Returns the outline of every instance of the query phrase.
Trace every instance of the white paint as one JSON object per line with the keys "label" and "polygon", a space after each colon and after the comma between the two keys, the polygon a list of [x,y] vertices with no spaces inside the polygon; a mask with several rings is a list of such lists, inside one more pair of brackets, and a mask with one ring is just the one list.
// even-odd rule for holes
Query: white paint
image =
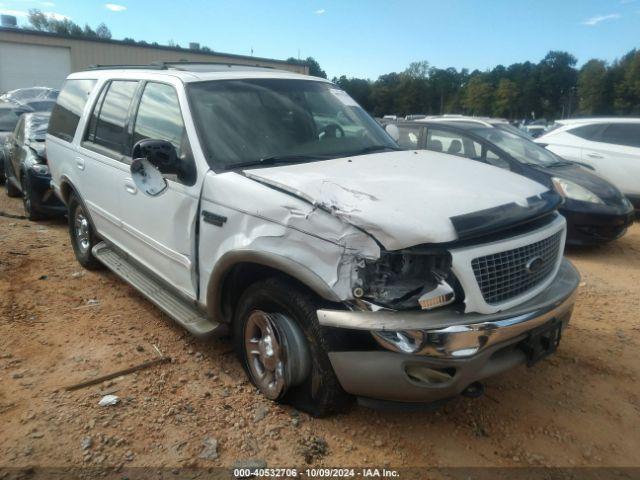
{"label": "white paint", "polygon": [[526,199],[547,191],[546,187],[513,173],[466,159],[429,151],[400,151],[302,164],[247,170],[247,176],[291,192],[331,212],[336,216],[370,233],[388,250],[395,250],[425,243],[449,242],[457,239],[457,234],[449,218],[514,202],[526,206]]}
{"label": "white paint", "polygon": [[342,299],[351,298],[353,271],[357,258],[379,258],[380,250],[371,237],[339,219],[299,199],[233,172],[218,174],[209,171],[205,178],[200,209],[226,217],[226,222],[220,227],[201,221],[199,250],[200,270],[200,292],[206,292],[211,274],[217,263],[226,253],[241,250],[249,250],[262,252],[293,261],[310,273],[319,277]]}
{"label": "white paint", "polygon": [[0,42],[0,92],[21,88],[36,86],[44,86],[59,89],[71,70],[70,50],[68,48]]}

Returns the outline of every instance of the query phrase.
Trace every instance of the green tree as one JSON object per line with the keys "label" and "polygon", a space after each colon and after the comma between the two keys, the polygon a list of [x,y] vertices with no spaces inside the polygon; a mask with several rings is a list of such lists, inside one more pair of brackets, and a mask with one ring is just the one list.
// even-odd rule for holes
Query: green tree
{"label": "green tree", "polygon": [[617,80],[614,88],[615,96],[614,105],[618,112],[624,114],[640,114],[640,50],[634,49],[623,57],[616,67]]}
{"label": "green tree", "polygon": [[465,89],[463,104],[467,112],[473,115],[485,115],[490,114],[493,97],[493,89],[490,83],[483,79],[481,75],[474,75],[466,86]]}
{"label": "green tree", "polygon": [[579,109],[581,113],[588,115],[601,114],[606,113],[610,97],[608,94],[608,75],[606,63],[604,61],[592,59],[585,64],[580,70],[578,77],[578,89]]}
{"label": "green tree", "polygon": [[110,29],[103,23],[101,23],[96,29],[96,34],[98,38],[107,39],[111,39],[112,35]]}
{"label": "green tree", "polygon": [[288,64],[289,63],[299,65],[305,65],[309,67],[309,75],[318,77],[323,78],[327,78],[326,71],[322,70],[318,62],[312,57],[308,57],[303,60],[301,60],[291,57],[286,60]]}
{"label": "green tree", "polygon": [[537,72],[537,79],[542,99],[542,104],[543,114],[548,118],[557,118],[564,115],[567,111],[569,106],[577,80],[577,70],[573,67],[577,64],[577,59],[569,53],[560,51],[550,51],[538,65]]}
{"label": "green tree", "polygon": [[515,110],[515,103],[518,97],[518,89],[515,83],[507,78],[503,78],[498,81],[498,86],[495,92],[495,97],[493,107],[493,113],[497,116],[513,118]]}

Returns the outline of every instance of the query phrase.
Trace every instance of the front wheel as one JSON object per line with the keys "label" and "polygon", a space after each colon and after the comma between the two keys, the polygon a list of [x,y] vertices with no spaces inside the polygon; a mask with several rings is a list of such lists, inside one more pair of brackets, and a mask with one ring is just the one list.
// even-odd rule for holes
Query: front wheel
{"label": "front wheel", "polygon": [[19,197],[21,193],[20,191],[11,181],[8,169],[7,160],[5,160],[4,165],[5,181],[5,185],[7,196],[12,197]]}
{"label": "front wheel", "polygon": [[30,179],[28,174],[24,173],[22,177],[21,186],[22,184],[22,197],[25,215],[29,220],[34,221],[39,220],[45,217],[42,212],[39,211],[33,207],[32,198],[33,193]]}
{"label": "front wheel", "polygon": [[84,206],[80,201],[76,195],[72,194],[69,200],[68,208],[69,210],[69,231],[70,239],[77,261],[85,268],[91,270],[98,270],[104,268],[103,264],[93,256],[92,251],[93,247],[99,242]]}
{"label": "front wheel", "polygon": [[234,339],[237,352],[251,381],[263,395],[272,400],[290,404],[315,416],[321,416],[344,409],[348,402],[349,397],[342,389],[333,371],[327,352],[326,338],[317,320],[317,303],[313,295],[287,279],[274,277],[257,283],[249,287],[240,298],[236,312],[234,324]]}

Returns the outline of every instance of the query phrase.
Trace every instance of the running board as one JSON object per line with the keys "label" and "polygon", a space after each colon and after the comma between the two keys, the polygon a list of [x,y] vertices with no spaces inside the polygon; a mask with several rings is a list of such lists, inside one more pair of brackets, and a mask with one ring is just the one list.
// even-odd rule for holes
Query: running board
{"label": "running board", "polygon": [[123,254],[102,241],[92,249],[93,255],[118,276],[135,288],[149,300],[184,328],[192,334],[199,337],[213,335],[221,324],[208,320],[204,313],[169,289],[163,286],[161,282],[147,274]]}

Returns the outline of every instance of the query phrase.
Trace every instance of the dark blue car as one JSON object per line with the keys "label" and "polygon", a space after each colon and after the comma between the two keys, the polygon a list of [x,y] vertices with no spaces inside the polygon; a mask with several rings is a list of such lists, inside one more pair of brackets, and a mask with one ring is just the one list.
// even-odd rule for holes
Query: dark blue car
{"label": "dark blue car", "polygon": [[603,243],[622,237],[634,220],[634,207],[615,186],[593,173],[587,166],[565,160],[520,135],[496,128],[482,126],[472,122],[441,122],[418,121],[396,123],[397,131],[390,130],[390,126],[386,127],[403,149],[426,149],[464,157],[506,169],[534,180],[559,193],[565,200],[558,210],[567,219],[567,244],[579,245]]}
{"label": "dark blue car", "polygon": [[3,148],[7,195],[14,197],[22,196],[26,216],[32,220],[64,214],[66,210],[64,206],[54,193],[50,185],[51,178],[45,155],[45,140],[50,114],[46,113],[25,113],[20,118],[13,132],[6,138]]}

